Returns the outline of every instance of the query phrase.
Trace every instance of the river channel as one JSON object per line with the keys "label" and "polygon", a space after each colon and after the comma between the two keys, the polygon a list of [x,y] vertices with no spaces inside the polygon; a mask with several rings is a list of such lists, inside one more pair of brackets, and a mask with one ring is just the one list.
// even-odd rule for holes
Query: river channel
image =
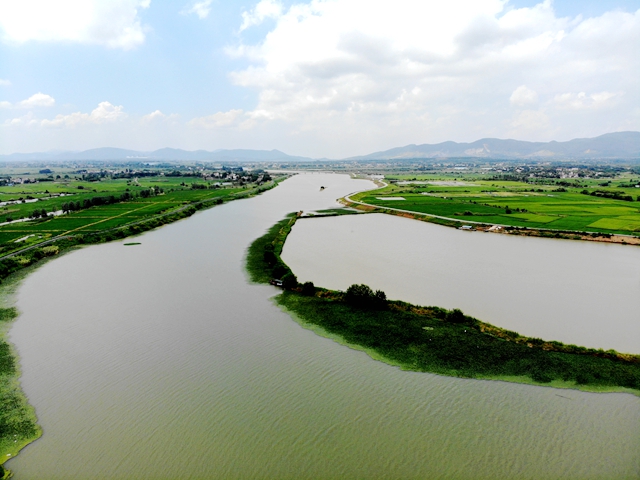
{"label": "river channel", "polygon": [[44,435],[7,464],[17,479],[49,479],[368,478],[527,479],[550,478],[638,478],[640,474],[640,398],[629,394],[597,394],[499,382],[468,380],[401,371],[304,329],[270,301],[277,288],[249,283],[243,267],[247,245],[288,212],[333,207],[337,197],[372,185],[343,175],[297,175],[261,196],[225,204],[137,237],[137,247],[117,242],[85,248],[52,260],[24,280],[15,297],[20,314],[9,335],[19,353],[23,388],[36,410]]}
{"label": "river channel", "polygon": [[435,305],[450,309],[457,308],[481,320],[529,336],[595,348],[614,349],[620,352],[640,354],[640,248],[632,246],[463,231],[392,215],[372,214],[353,217],[334,217],[319,219],[303,219],[297,222],[285,245],[282,257],[297,275],[300,282],[312,281],[323,287],[342,290],[355,283],[364,283],[386,292],[387,296],[420,305]]}

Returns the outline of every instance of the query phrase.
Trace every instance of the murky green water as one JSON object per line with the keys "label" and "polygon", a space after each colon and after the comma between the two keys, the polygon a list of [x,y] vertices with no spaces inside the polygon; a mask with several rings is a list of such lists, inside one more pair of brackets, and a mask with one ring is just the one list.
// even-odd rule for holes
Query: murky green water
{"label": "murky green water", "polygon": [[305,330],[270,302],[275,288],[248,284],[242,261],[247,245],[287,212],[334,206],[333,199],[363,186],[344,176],[313,175],[296,177],[260,197],[220,206],[137,238],[140,246],[124,247],[121,242],[91,247],[54,260],[26,279],[17,296],[22,314],[11,330],[11,339],[20,351],[24,388],[37,411],[45,435],[8,463],[18,479],[397,478],[637,478],[640,474],[640,398],[625,394],[594,394],[494,382],[474,381],[403,372]]}

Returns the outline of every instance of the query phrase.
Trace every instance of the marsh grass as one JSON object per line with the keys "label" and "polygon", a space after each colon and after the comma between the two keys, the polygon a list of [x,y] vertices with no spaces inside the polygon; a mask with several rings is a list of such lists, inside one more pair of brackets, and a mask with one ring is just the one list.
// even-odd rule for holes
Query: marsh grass
{"label": "marsh grass", "polygon": [[[15,353],[6,338],[9,324],[19,315],[14,306],[7,308],[0,308],[0,465],[12,458],[25,446],[40,437],[41,433],[33,407],[29,405],[26,397],[20,388],[19,379],[20,373],[18,367]],[[0,475],[4,475],[5,471],[0,471]]]}

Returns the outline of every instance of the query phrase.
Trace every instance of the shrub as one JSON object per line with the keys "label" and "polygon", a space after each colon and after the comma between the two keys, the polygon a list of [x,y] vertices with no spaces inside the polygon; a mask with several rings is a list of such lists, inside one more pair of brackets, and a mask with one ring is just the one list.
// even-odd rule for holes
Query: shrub
{"label": "shrub", "polygon": [[387,304],[386,294],[382,291],[378,290],[374,293],[372,289],[368,286],[363,284],[352,284],[347,290],[344,297],[346,302],[351,305],[362,308],[383,309]]}
{"label": "shrub", "polygon": [[466,318],[463,312],[459,309],[453,309],[446,314],[445,320],[451,323],[457,323],[455,324],[465,323],[466,319]]}
{"label": "shrub", "polygon": [[291,271],[284,265],[285,264],[279,263],[277,264],[276,264],[272,271],[272,277],[278,279],[282,279],[284,275],[285,275]]}
{"label": "shrub", "polygon": [[46,246],[42,248],[42,252],[46,255],[44,256],[50,256],[55,255],[59,253],[59,247],[55,245],[51,245],[53,246]]}
{"label": "shrub", "polygon": [[302,286],[302,294],[308,296],[313,296],[315,293],[315,287],[313,283],[314,282],[305,282]]}
{"label": "shrub", "polygon": [[293,273],[290,272],[285,274],[282,278],[282,287],[286,290],[291,290],[297,287],[298,283],[297,278]]}

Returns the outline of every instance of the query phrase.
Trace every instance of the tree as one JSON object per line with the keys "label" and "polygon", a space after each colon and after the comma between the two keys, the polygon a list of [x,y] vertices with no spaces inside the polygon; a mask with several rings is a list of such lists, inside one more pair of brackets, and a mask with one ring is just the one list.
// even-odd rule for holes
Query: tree
{"label": "tree", "polygon": [[459,309],[453,309],[446,314],[446,321],[458,324],[465,323],[466,319],[466,317],[463,312]]}
{"label": "tree", "polygon": [[313,283],[314,282],[305,282],[302,286],[302,294],[308,296],[313,296],[315,293],[315,287]]}
{"label": "tree", "polygon": [[383,309],[387,304],[386,294],[382,291],[378,290],[374,293],[372,289],[368,286],[363,284],[352,284],[347,290],[345,296],[346,302],[354,306],[362,308]]}
{"label": "tree", "polygon": [[285,274],[282,278],[282,285],[283,289],[288,290],[292,290],[292,289],[297,287],[298,283],[297,278],[293,273],[290,272]]}

